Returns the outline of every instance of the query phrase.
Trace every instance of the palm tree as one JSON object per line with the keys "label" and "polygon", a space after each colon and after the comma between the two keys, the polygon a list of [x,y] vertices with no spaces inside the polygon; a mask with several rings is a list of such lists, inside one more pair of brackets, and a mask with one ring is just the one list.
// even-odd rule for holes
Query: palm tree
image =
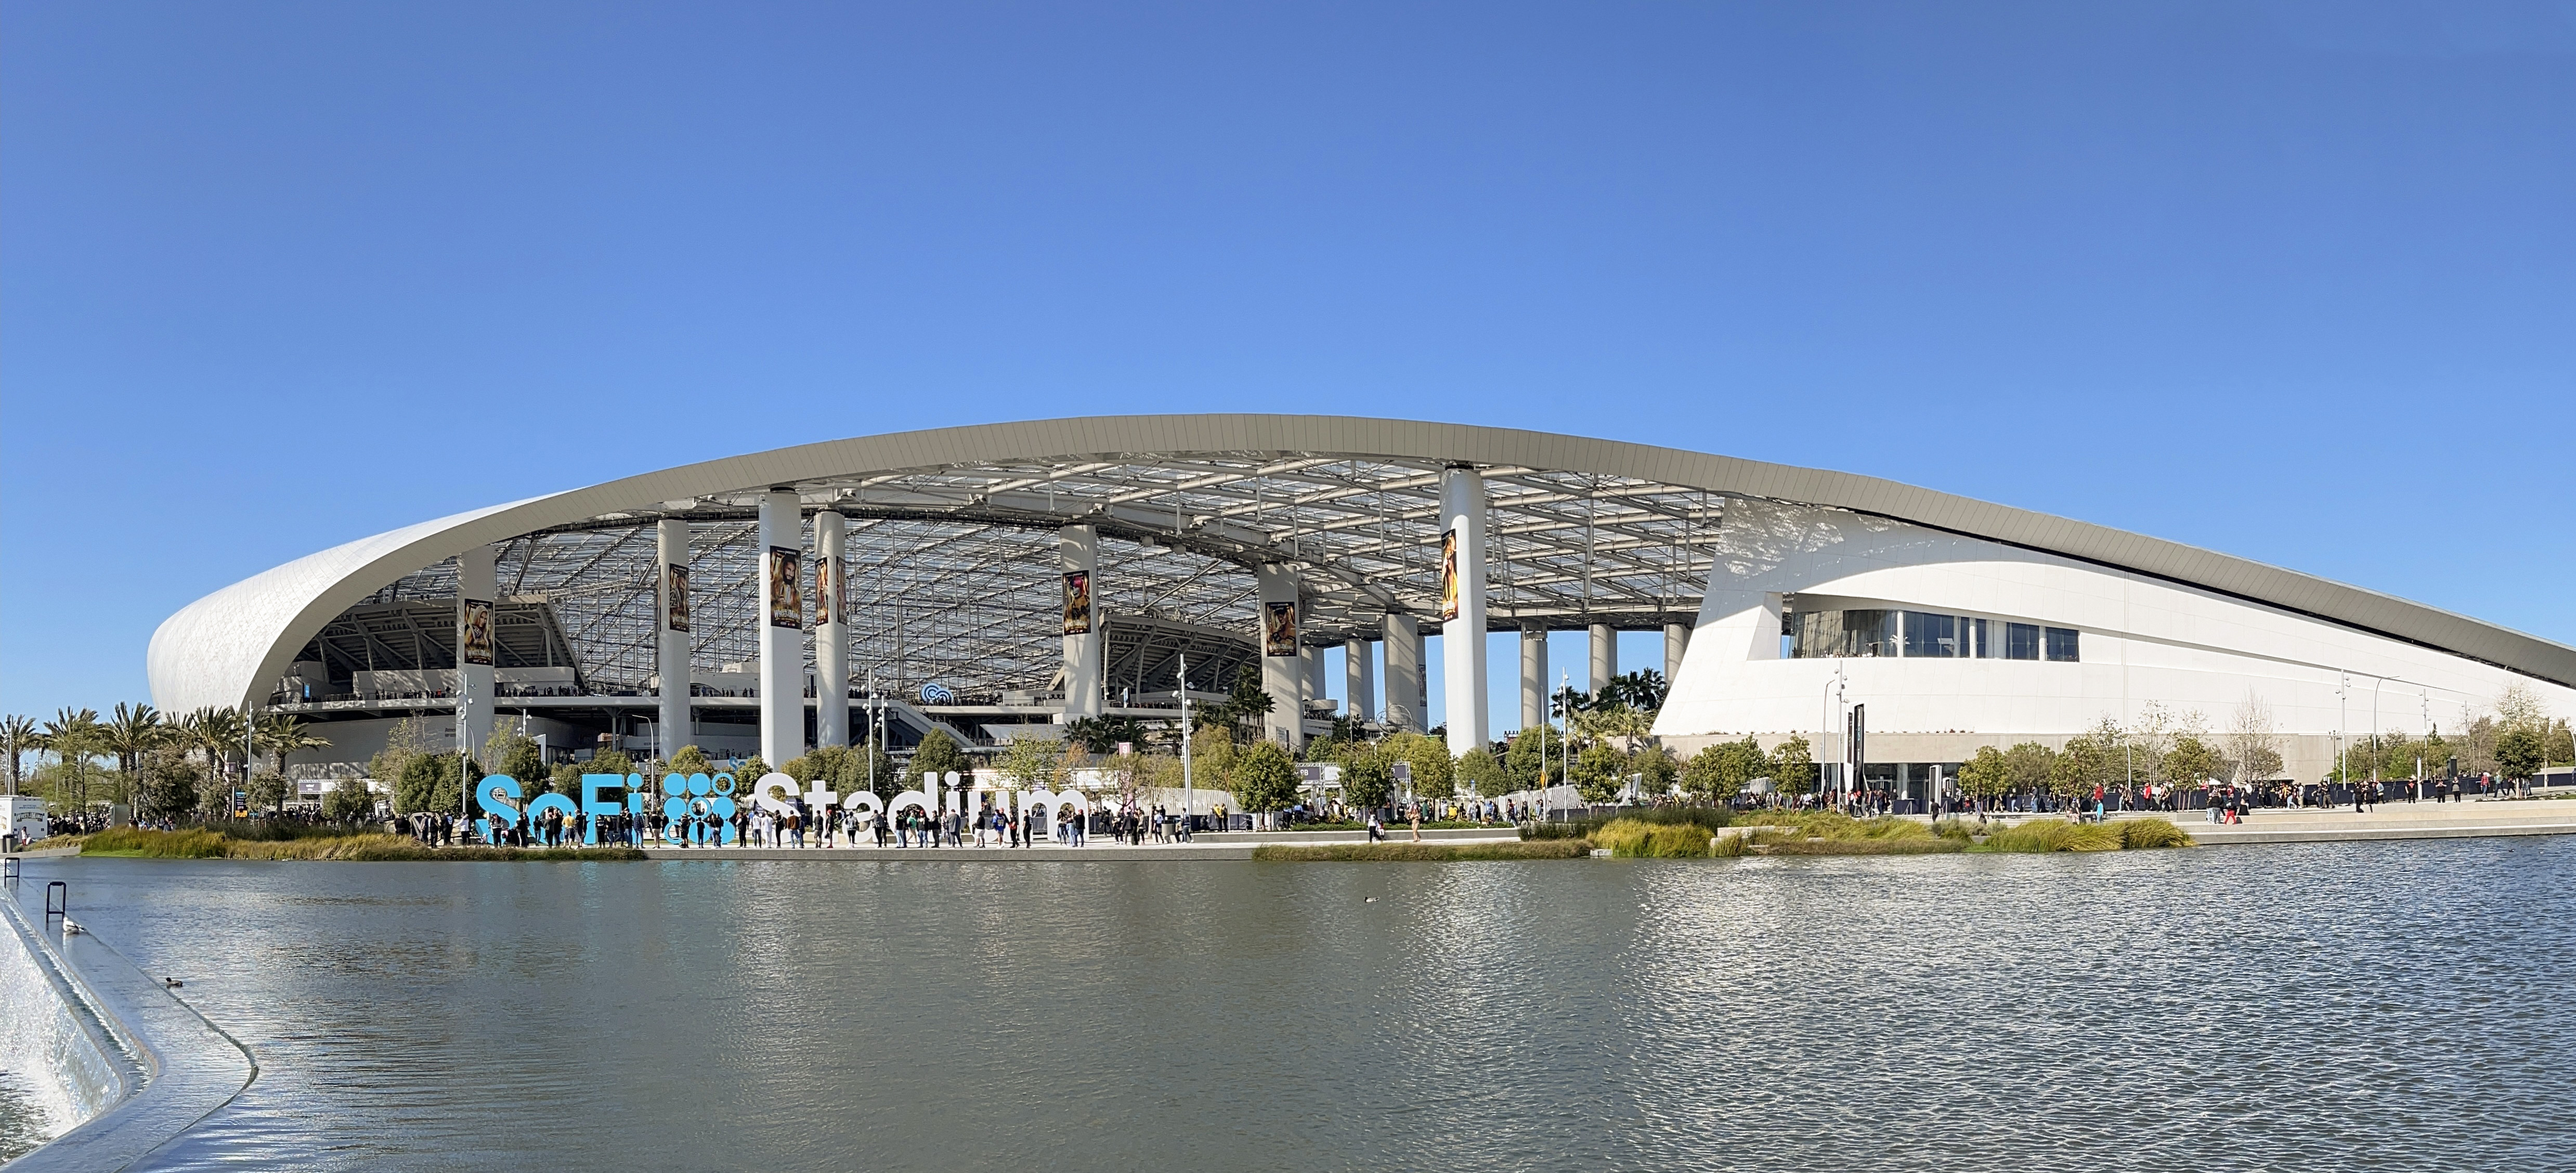
{"label": "palm tree", "polygon": [[189,743],[205,753],[209,770],[220,778],[228,774],[228,758],[234,748],[241,745],[243,729],[240,715],[232,708],[205,707],[195,711],[182,720],[181,727]]}
{"label": "palm tree", "polygon": [[100,730],[97,711],[85,708],[77,710],[65,707],[58,710],[56,718],[46,723],[42,732],[44,748],[51,750],[59,762],[74,765],[74,791],[71,803],[78,808],[86,807],[86,760],[99,746]]}
{"label": "palm tree", "polygon": [[40,736],[33,720],[22,715],[11,714],[0,720],[0,742],[4,742],[8,757],[9,793],[14,796],[19,793],[22,783],[22,755],[30,749],[38,749]]}
{"label": "palm tree", "polygon": [[286,758],[293,752],[327,747],[332,743],[310,730],[296,714],[272,712],[259,718],[255,738],[260,749],[275,758],[277,774],[284,775],[286,768]]}
{"label": "palm tree", "polygon": [[131,783],[143,755],[163,743],[169,732],[161,713],[148,703],[130,706],[121,702],[115,706],[111,719],[102,727],[102,743],[118,756],[123,788],[130,793]]}

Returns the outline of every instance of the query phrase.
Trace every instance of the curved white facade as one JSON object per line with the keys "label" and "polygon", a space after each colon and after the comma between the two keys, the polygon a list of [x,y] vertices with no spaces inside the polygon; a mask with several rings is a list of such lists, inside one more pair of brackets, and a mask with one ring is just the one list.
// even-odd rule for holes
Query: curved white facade
{"label": "curved white facade", "polygon": [[[1728,512],[1695,632],[1655,732],[1670,739],[1801,733],[1818,742],[1841,727],[1827,700],[1840,673],[1842,703],[1866,704],[1871,761],[1958,762],[1982,746],[2030,739],[2052,744],[2110,718],[2134,722],[2152,702],[2183,718],[2196,712],[2215,733],[2251,695],[2267,705],[2293,777],[2314,778],[2329,769],[2334,736],[2396,731],[2422,737],[2429,723],[2455,731],[2515,682],[2531,687],[2555,713],[2576,712],[2576,690],[2446,652],[2186,584],[1960,534],[1825,507],[1750,501]],[[1883,610],[1987,621],[1989,656],[1903,654],[1794,658],[1783,645],[1783,613]],[[2002,658],[2000,625],[2016,621],[2079,632],[2074,661]]]}

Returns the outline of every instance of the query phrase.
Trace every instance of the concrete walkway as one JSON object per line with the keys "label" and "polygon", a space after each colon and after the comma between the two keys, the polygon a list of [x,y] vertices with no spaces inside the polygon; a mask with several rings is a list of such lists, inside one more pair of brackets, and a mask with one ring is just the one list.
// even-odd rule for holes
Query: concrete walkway
{"label": "concrete walkway", "polygon": [[2204,845],[2576,834],[2576,800],[2484,800],[2438,804],[2427,801],[2383,803],[2360,815],[2351,808],[2262,808],[2249,813],[2241,825],[2213,825],[2201,820],[2194,811],[2174,821]]}

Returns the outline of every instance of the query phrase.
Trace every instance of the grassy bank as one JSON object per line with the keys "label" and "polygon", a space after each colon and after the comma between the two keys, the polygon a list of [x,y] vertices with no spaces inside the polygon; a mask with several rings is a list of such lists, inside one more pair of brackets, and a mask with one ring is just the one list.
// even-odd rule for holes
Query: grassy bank
{"label": "grassy bank", "polygon": [[83,856],[195,859],[314,860],[365,862],[411,861],[638,860],[646,858],[641,851],[622,847],[571,848],[527,848],[460,846],[436,849],[422,847],[406,837],[375,833],[247,840],[208,830],[163,831],[121,828],[90,835],[80,844]]}
{"label": "grassy bank", "polygon": [[1588,856],[1592,845],[1584,840],[1546,840],[1479,843],[1397,842],[1346,844],[1271,844],[1254,848],[1253,859],[1267,861],[1462,861],[1578,858]]}
{"label": "grassy bank", "polygon": [[1838,813],[1751,811],[1736,815],[1726,833],[1712,837],[1710,828],[1699,822],[1634,819],[1615,819],[1590,830],[1589,841],[1622,858],[1698,858],[1755,855],[1804,855],[1829,856],[2100,851],[2192,846],[2192,838],[2173,823],[2159,819],[2125,820],[2107,824],[2081,824],[2065,820],[2038,820],[2011,827],[1980,827],[1953,819],[1934,824],[1899,818],[1855,819]]}

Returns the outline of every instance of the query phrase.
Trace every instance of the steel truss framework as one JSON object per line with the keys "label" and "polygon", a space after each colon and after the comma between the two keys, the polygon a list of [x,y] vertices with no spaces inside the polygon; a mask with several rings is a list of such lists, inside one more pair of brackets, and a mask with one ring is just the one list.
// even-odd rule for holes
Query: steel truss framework
{"label": "steel truss framework", "polygon": [[[849,517],[846,564],[853,675],[909,692],[935,680],[967,698],[1047,689],[1060,667],[1059,526],[1095,524],[1102,536],[1095,590],[1103,612],[1244,633],[1255,631],[1253,566],[1279,562],[1299,571],[1305,641],[1318,645],[1378,636],[1385,613],[1436,616],[1439,464],[1318,452],[1184,452],[1059,462],[943,465],[791,484],[807,515],[828,508]],[[1491,629],[1658,626],[1695,617],[1725,496],[1634,479],[1516,467],[1479,467],[1488,495],[1487,594]],[[655,672],[655,521],[681,517],[692,524],[693,674],[755,659],[755,517],[765,485],[664,504],[663,511],[612,514],[507,541],[496,562],[503,598],[550,605],[592,691],[644,690]],[[370,598],[369,604],[454,598],[453,561],[415,572]]]}

